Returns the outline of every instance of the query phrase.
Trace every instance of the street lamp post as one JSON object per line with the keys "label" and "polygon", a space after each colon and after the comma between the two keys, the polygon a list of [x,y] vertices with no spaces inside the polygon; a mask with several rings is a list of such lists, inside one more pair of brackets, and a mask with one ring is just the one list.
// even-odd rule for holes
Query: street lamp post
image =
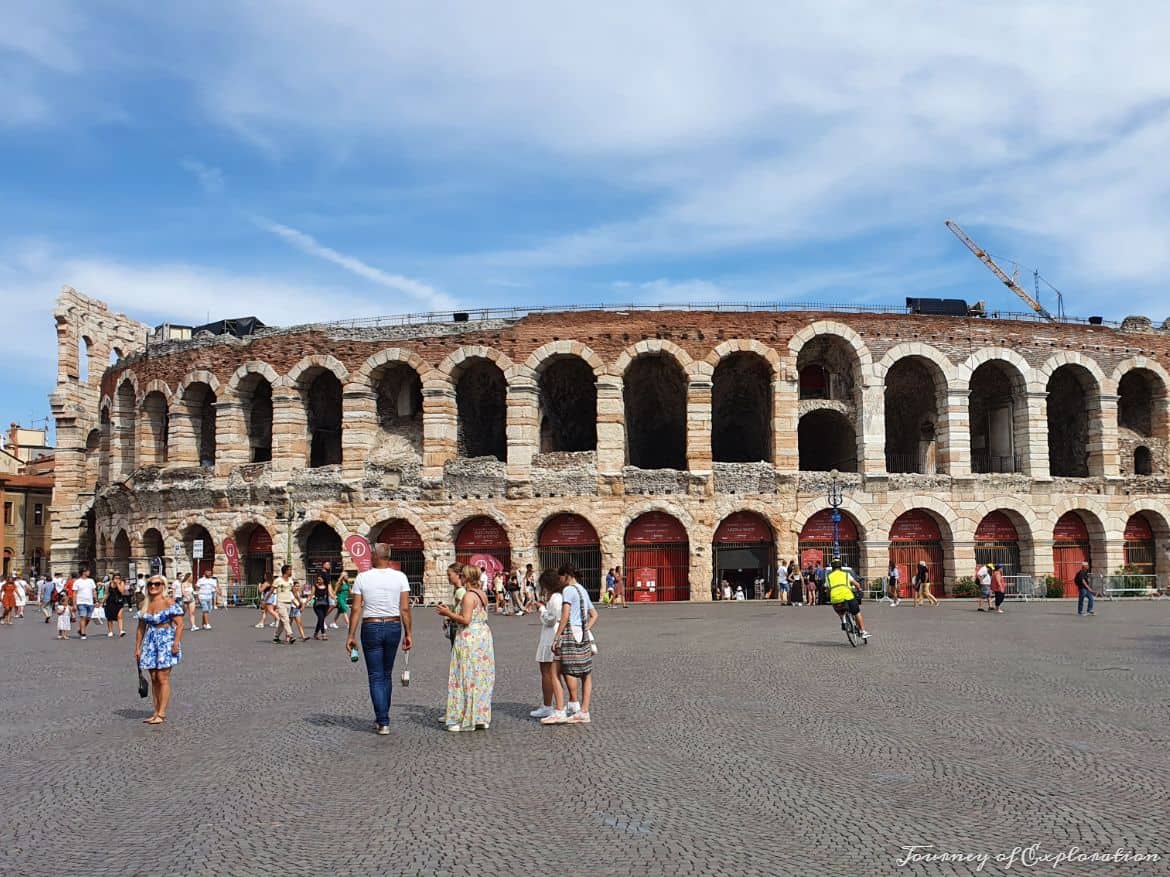
{"label": "street lamp post", "polygon": [[831,481],[827,493],[827,501],[832,510],[831,517],[833,528],[833,554],[835,558],[840,558],[840,523],[842,519],[840,508],[843,502],[843,491],[838,479],[839,474],[838,470],[834,469],[830,472]]}
{"label": "street lamp post", "polygon": [[302,509],[294,509],[292,490],[287,490],[285,508],[276,512],[277,520],[285,520],[285,541],[286,545],[285,560],[285,565],[291,565],[292,555],[291,528],[294,520],[303,520],[306,512]]}

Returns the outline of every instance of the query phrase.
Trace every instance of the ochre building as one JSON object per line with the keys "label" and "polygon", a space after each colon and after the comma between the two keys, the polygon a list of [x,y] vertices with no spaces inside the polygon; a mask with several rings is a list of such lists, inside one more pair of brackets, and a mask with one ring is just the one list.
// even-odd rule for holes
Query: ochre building
{"label": "ochre building", "polygon": [[940,592],[990,558],[1017,576],[1071,578],[1083,558],[1097,571],[1164,575],[1169,566],[1170,332],[1134,317],[1119,326],[865,312],[609,310],[452,315],[411,324],[340,323],[151,342],[152,330],[66,287],[55,310],[61,357],[53,403],[58,438],[52,556],[55,566],[95,560],[99,568],[211,566],[223,581],[232,577],[223,549],[229,536],[239,548],[242,577],[254,582],[289,557],[300,576],[324,564],[351,565],[343,544],[352,533],[388,543],[417,589],[431,599],[448,594],[444,568],[456,559],[513,567],[576,561],[595,591],[608,567],[625,567],[633,599],[710,599],[712,581],[725,576],[755,597],[772,588],[777,560],[828,558],[834,539],[825,496],[835,469],[842,491],[840,553],[868,579],[927,560]]}

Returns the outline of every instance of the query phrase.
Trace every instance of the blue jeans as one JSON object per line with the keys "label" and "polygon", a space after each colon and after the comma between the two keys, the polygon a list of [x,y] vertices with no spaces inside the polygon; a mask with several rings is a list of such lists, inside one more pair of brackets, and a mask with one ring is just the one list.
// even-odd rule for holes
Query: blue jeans
{"label": "blue jeans", "polygon": [[1084,603],[1087,598],[1088,604],[1087,612],[1093,612],[1094,604],[1094,597],[1090,589],[1082,588],[1078,588],[1078,615],[1082,614]]}
{"label": "blue jeans", "polygon": [[377,725],[389,725],[388,715],[391,701],[394,663],[402,634],[401,624],[382,622],[368,623],[362,622],[361,627],[360,638],[368,675],[369,690]]}

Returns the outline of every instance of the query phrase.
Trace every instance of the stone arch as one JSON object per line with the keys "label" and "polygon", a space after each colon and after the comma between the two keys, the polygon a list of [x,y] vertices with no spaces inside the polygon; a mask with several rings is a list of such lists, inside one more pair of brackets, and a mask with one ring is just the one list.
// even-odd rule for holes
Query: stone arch
{"label": "stone arch", "polygon": [[441,537],[435,526],[427,522],[424,518],[408,507],[403,506],[395,508],[383,507],[365,516],[360,523],[353,528],[355,532],[364,532],[372,542],[376,530],[390,520],[401,519],[409,522],[423,541],[425,548],[430,549]]}
{"label": "stone arch", "polygon": [[274,388],[281,384],[281,377],[272,366],[265,362],[258,360],[249,360],[238,367],[229,380],[227,389],[228,393],[240,401],[240,385],[243,380],[253,374],[260,375]]}
{"label": "stone arch", "polygon": [[1117,397],[1116,423],[1118,444],[1119,471],[1123,475],[1164,475],[1170,467],[1170,375],[1161,364],[1141,355],[1124,360],[1110,375],[1109,383]]}
{"label": "stone arch", "polygon": [[772,530],[774,540],[778,540],[789,531],[792,523],[774,507],[767,503],[745,497],[736,497],[713,515],[714,525],[709,529],[712,537],[718,529],[721,522],[732,514],[742,511],[749,512],[760,516],[768,523]]}
{"label": "stone arch", "polygon": [[773,348],[755,339],[737,338],[724,341],[715,347],[703,360],[714,370],[724,358],[740,352],[756,354],[767,362],[771,368],[774,379],[780,378],[782,371],[782,361],[779,353]]}
{"label": "stone arch", "polygon": [[447,379],[453,386],[456,382],[456,377],[461,365],[468,360],[486,360],[495,364],[503,374],[506,380],[514,365],[507,355],[493,348],[482,345],[466,345],[458,348],[445,357],[436,370],[439,375]]}
{"label": "stone arch", "polygon": [[902,359],[914,357],[928,361],[938,369],[936,373],[944,379],[944,390],[948,388],[957,375],[957,366],[944,354],[932,345],[917,341],[905,341],[895,345],[888,350],[874,367],[874,373],[876,381],[884,381],[888,371]]}
{"label": "stone arch", "polygon": [[206,384],[217,396],[220,392],[220,382],[216,375],[209,371],[200,369],[189,372],[179,381],[172,400],[181,401],[184,397],[189,386],[196,383]]}
{"label": "stone arch", "polygon": [[1046,383],[1058,369],[1064,366],[1078,366],[1088,372],[1092,376],[1099,393],[1107,386],[1107,377],[1098,362],[1093,358],[1075,351],[1059,351],[1051,356],[1037,371],[1042,380]]}
{"label": "stone arch", "polygon": [[357,390],[375,392],[376,386],[375,375],[387,366],[400,364],[410,368],[418,375],[420,383],[432,378],[431,372],[437,371],[422,359],[415,351],[406,348],[393,347],[382,349],[367,358],[360,368],[350,376],[349,381],[345,388],[347,392]]}
{"label": "stone arch", "polygon": [[141,462],[146,465],[161,466],[168,462],[171,407],[170,392],[162,381],[152,381],[145,389],[138,403],[140,422],[138,433],[138,448],[143,458]]}
{"label": "stone arch", "polygon": [[135,404],[137,405],[141,398],[141,394],[139,389],[140,385],[139,379],[132,369],[126,369],[118,375],[115,382],[115,387],[120,388],[124,383],[129,382],[133,389]]}
{"label": "stone arch", "polygon": [[314,354],[303,357],[288,371],[287,378],[290,385],[303,389],[302,385],[307,373],[313,372],[319,369],[331,372],[342,386],[349,380],[349,372],[341,362],[331,355],[325,354]]}
{"label": "stone arch", "polygon": [[[841,511],[849,514],[858,526],[860,542],[864,543],[881,526],[869,506],[863,505],[847,495],[842,498]],[[819,512],[826,510],[826,505],[823,498],[808,501],[797,511],[790,523],[787,531],[790,535],[791,542],[795,545],[802,529],[807,521]],[[884,534],[880,538],[885,539]]]}
{"label": "stone arch", "polygon": [[1049,471],[1053,477],[1081,477],[1104,475],[1102,413],[1102,388],[1105,376],[1095,361],[1076,352],[1063,351],[1050,358],[1040,372],[1046,379]]}
{"label": "stone arch", "polygon": [[114,402],[117,455],[119,462],[118,474],[122,476],[130,476],[137,469],[138,423],[138,381],[132,373],[126,373],[119,378],[116,386]]}
{"label": "stone arch", "polygon": [[[920,495],[902,500],[889,509],[883,520],[883,538],[888,540],[890,563],[898,563],[903,576],[903,583],[911,580],[918,560],[926,559],[932,568],[932,592],[937,596],[943,595],[948,582],[959,576],[958,555],[959,544],[968,545],[973,541],[974,526],[966,519],[958,517],[948,503],[935,498]],[[894,526],[902,515],[913,511],[925,511],[938,527],[941,538],[936,549],[931,542],[909,543],[890,539]],[[939,549],[939,554],[932,553]]]}
{"label": "stone arch", "polygon": [[[440,370],[450,381],[454,388],[456,423],[456,456],[467,458],[492,457],[501,462],[508,462],[508,383],[501,363],[507,363],[507,358],[495,351],[482,347],[462,348],[446,360]],[[480,355],[474,351],[485,351],[496,356]]]}
{"label": "stone arch", "polygon": [[[327,561],[331,563],[330,576],[335,576],[344,568],[345,560],[344,541],[350,534],[348,528],[340,518],[324,510],[318,510],[306,514],[305,520],[300,522],[291,535],[296,549],[292,553],[295,559],[300,561],[306,580],[320,572],[320,565]],[[326,527],[336,538],[336,545],[334,550],[333,539],[326,538],[328,544],[324,550],[310,543],[315,532],[320,525]]]}
{"label": "stone arch", "polygon": [[1044,380],[1040,378],[1030,363],[1016,351],[1006,347],[984,347],[971,354],[955,368],[955,389],[961,389],[968,385],[975,371],[983,364],[998,360],[1010,366],[1022,382],[1022,389],[1027,393],[1044,393]]}
{"label": "stone arch", "polygon": [[644,339],[625,348],[614,361],[611,373],[623,377],[631,364],[637,359],[643,356],[653,354],[660,354],[673,358],[684,373],[689,373],[694,360],[687,351],[671,341],[662,339]]}
{"label": "stone arch", "polygon": [[818,320],[793,334],[788,343],[789,357],[794,365],[801,351],[809,341],[818,336],[831,335],[840,338],[853,350],[863,375],[872,374],[872,356],[865,342],[857,332],[846,324],[832,320]]}
{"label": "stone arch", "polygon": [[989,351],[981,351],[968,358],[959,369],[960,379],[957,383],[966,388],[971,471],[976,474],[1026,472],[1030,464],[1029,395],[1044,389],[1035,390],[1036,380],[1029,365],[1016,352],[999,348]]}
{"label": "stone arch", "polygon": [[522,369],[535,377],[548,363],[561,356],[575,356],[585,361],[593,371],[595,377],[599,378],[607,373],[606,363],[590,347],[577,341],[561,340],[546,343],[532,352],[523,363],[523,369],[514,366],[504,374],[510,383],[521,376]]}
{"label": "stone arch", "polygon": [[[627,529],[635,520],[648,512],[655,511],[670,515],[679,521],[686,529],[692,548],[710,543],[709,538],[704,542],[701,534],[696,539],[697,526],[692,516],[682,507],[670,502],[658,499],[653,499],[637,503],[624,509],[615,526],[608,530],[597,529],[604,547],[611,539],[619,550],[613,552],[620,557]],[[705,535],[709,536],[714,532],[713,529]]]}
{"label": "stone arch", "polygon": [[[949,381],[954,368],[944,355],[932,346],[915,342],[905,342],[892,348],[875,368],[875,375],[882,381],[886,471],[932,475],[945,470],[944,463],[949,457],[951,441],[949,426]],[[921,384],[930,381],[930,394]]]}
{"label": "stone arch", "polygon": [[[685,470],[687,466],[687,449],[689,383],[688,370],[692,364],[689,356],[670,343],[652,339],[639,343],[622,354],[614,368],[621,368],[626,438],[627,465],[644,469],[666,469]],[[636,352],[632,359],[625,359],[631,350]],[[679,352],[685,357],[685,362],[679,359]]]}
{"label": "stone arch", "polygon": [[453,548],[456,540],[462,527],[474,518],[485,517],[492,519],[502,528],[513,550],[519,545],[526,544],[526,540],[519,539],[516,529],[504,514],[493,506],[476,503],[461,504],[460,509],[436,524],[436,529],[442,528],[439,538]]}
{"label": "stone arch", "polygon": [[[754,349],[727,348],[713,368],[711,398],[711,457],[714,462],[772,462],[775,442],[775,398],[778,358],[773,350],[771,360],[758,349],[769,350],[757,342]],[[710,362],[703,362],[704,367],[711,368]]]}
{"label": "stone arch", "polygon": [[588,452],[597,450],[597,435],[598,359],[594,364],[573,353],[557,352],[542,359],[536,372],[536,414],[540,452]]}
{"label": "stone arch", "polygon": [[140,408],[147,395],[156,392],[160,394],[170,406],[174,400],[174,396],[170,388],[164,381],[157,379],[153,379],[140,389],[137,396],[137,404]]}

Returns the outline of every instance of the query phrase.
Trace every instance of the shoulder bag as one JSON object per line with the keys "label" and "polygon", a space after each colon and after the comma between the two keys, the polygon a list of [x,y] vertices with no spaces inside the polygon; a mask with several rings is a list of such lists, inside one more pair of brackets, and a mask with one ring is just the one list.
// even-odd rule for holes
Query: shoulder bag
{"label": "shoulder bag", "polygon": [[561,670],[565,675],[580,678],[589,675],[592,671],[593,659],[593,651],[589,637],[589,632],[584,630],[585,616],[584,607],[586,602],[582,601],[581,608],[583,633],[581,641],[577,642],[573,636],[571,619],[562,632],[559,644],[559,658],[561,665]]}

